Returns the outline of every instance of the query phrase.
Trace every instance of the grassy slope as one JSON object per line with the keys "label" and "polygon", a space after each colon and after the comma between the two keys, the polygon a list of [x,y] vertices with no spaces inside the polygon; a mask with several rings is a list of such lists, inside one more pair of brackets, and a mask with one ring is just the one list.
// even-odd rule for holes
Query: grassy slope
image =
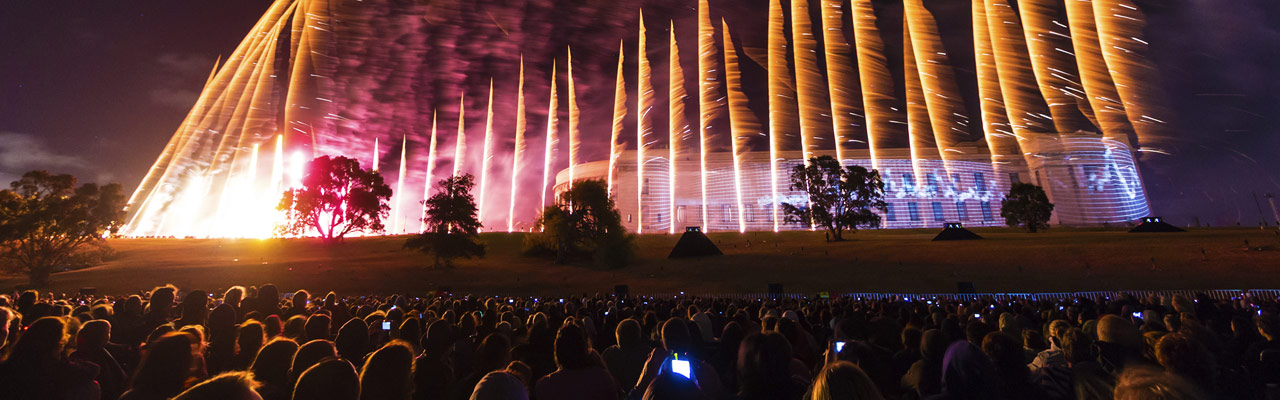
{"label": "grassy slope", "polygon": [[[1280,237],[1275,232],[1245,229],[1209,229],[1177,234],[1130,234],[1122,231],[1057,229],[1034,235],[1003,229],[974,229],[988,240],[932,243],[933,230],[861,231],[842,243],[824,243],[822,232],[750,233],[711,233],[726,256],[683,260],[664,259],[678,236],[645,235],[638,238],[640,260],[634,265],[620,270],[599,270],[582,266],[557,266],[545,260],[520,256],[522,234],[485,233],[489,256],[482,260],[461,260],[454,269],[428,269],[429,258],[401,249],[404,237],[354,238],[339,246],[325,247],[313,240],[198,240],[144,239],[114,240],[110,243],[119,253],[119,258],[99,267],[54,275],[53,290],[70,291],[91,285],[104,293],[123,293],[170,282],[185,288],[221,289],[234,284],[276,283],[283,289],[336,290],[342,293],[424,292],[445,285],[457,292],[539,294],[611,291],[614,284],[629,284],[633,293],[686,292],[694,293],[763,292],[771,281],[784,284],[788,292],[859,291],[950,292],[958,281],[973,281],[978,291],[1068,291],[1146,289],[1280,288]],[[18,276],[0,281],[7,288],[26,281]],[[1244,240],[1269,250],[1244,251]]]}

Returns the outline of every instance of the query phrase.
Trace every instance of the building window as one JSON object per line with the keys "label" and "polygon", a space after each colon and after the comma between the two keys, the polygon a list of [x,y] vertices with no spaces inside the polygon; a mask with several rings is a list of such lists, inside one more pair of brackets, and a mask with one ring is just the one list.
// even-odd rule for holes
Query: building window
{"label": "building window", "polygon": [[753,209],[755,208],[748,206],[744,206],[744,218],[745,222],[754,222],[754,214]]}
{"label": "building window", "polygon": [[945,219],[943,211],[943,207],[941,202],[932,202],[931,205],[934,220],[942,223]]}
{"label": "building window", "polygon": [[1019,175],[1017,172],[1011,172],[1010,174],[1009,172],[1009,177],[1011,185],[1017,183],[1021,183]]}
{"label": "building window", "polygon": [[721,212],[722,212],[722,222],[728,223],[733,221],[732,214],[732,206],[727,204],[723,204]]}
{"label": "building window", "polygon": [[957,174],[953,174],[952,178],[951,187],[953,191],[957,192],[961,192],[960,186],[962,182],[962,175],[958,173]]}
{"label": "building window", "polygon": [[642,195],[646,195],[650,194],[650,178],[644,178],[643,182],[643,186]]}
{"label": "building window", "polygon": [[965,202],[960,201],[956,203],[958,217],[958,221],[963,221],[967,219],[967,210]]}
{"label": "building window", "polygon": [[986,184],[984,174],[980,172],[973,173],[974,179],[974,185],[976,190],[980,192],[986,190]]}
{"label": "building window", "polygon": [[892,222],[896,222],[896,215],[894,211],[893,203],[887,203],[885,209],[886,217],[887,221]]}
{"label": "building window", "polygon": [[632,214],[628,213],[626,219],[628,223],[633,222],[633,219]]}
{"label": "building window", "polygon": [[921,216],[918,207],[917,203],[913,202],[909,202],[907,205],[908,207],[909,217],[911,221],[921,221]]}
{"label": "building window", "polygon": [[914,192],[915,186],[914,177],[914,173],[906,173],[902,175],[903,186],[906,192]]}
{"label": "building window", "polygon": [[678,205],[676,212],[676,221],[682,223],[686,222],[686,205]]}
{"label": "building window", "polygon": [[994,220],[991,209],[989,201],[981,201],[980,205],[983,221],[989,222]]}
{"label": "building window", "polygon": [[928,193],[937,193],[939,190],[939,179],[937,173],[931,173],[927,175],[927,187],[926,189]]}
{"label": "building window", "polygon": [[646,215],[650,215],[652,220],[652,215],[653,215],[650,211],[650,206],[645,206],[641,207],[640,218],[640,223],[643,224],[643,216]]}

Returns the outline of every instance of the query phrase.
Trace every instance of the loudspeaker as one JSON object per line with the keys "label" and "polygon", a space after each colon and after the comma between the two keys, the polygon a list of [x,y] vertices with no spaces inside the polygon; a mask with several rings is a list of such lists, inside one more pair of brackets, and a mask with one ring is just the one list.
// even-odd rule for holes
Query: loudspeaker
{"label": "loudspeaker", "polygon": [[974,286],[972,282],[957,282],[957,293],[966,294],[971,294],[976,293]]}
{"label": "loudspeaker", "polygon": [[784,292],[783,285],[779,283],[769,283],[768,286],[768,294],[783,294]]}
{"label": "loudspeaker", "polygon": [[614,292],[618,297],[626,297],[629,293],[629,286],[624,284],[620,285],[615,285]]}

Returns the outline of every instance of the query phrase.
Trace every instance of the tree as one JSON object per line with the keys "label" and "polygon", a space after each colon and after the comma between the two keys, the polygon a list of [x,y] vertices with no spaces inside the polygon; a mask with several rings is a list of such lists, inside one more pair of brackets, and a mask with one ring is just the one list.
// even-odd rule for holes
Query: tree
{"label": "tree", "polygon": [[612,268],[625,266],[634,257],[634,235],[628,234],[622,225],[620,215],[613,200],[608,194],[605,183],[600,180],[575,181],[571,190],[563,191],[557,204],[546,207],[536,223],[543,231],[528,238],[526,245],[526,254],[541,254],[553,256],[556,263],[566,263],[573,259],[591,258],[597,265]]}
{"label": "tree", "polygon": [[841,241],[845,230],[856,231],[857,227],[880,227],[881,217],[872,210],[885,210],[884,184],[877,170],[869,171],[859,166],[842,166],[839,161],[830,156],[812,157],[807,165],[796,165],[791,174],[792,190],[804,191],[808,196],[808,203],[797,206],[789,203],[782,204],[787,222],[816,225],[825,228],[832,241]]}
{"label": "tree", "polygon": [[477,217],[477,207],[471,192],[474,186],[474,177],[470,174],[443,179],[438,182],[440,190],[424,202],[427,209],[426,231],[407,239],[404,247],[435,255],[435,266],[452,266],[452,260],[459,257],[469,258],[485,256],[485,244],[478,242],[478,234],[481,224]]}
{"label": "tree", "polygon": [[1054,206],[1049,200],[1042,187],[1028,183],[1013,183],[1009,193],[1001,202],[1001,215],[1005,218],[1007,226],[1014,227],[1022,225],[1026,227],[1030,233],[1035,233],[1039,230],[1048,228],[1048,222],[1052,214]]}
{"label": "tree", "polygon": [[341,241],[349,232],[381,232],[385,228],[381,220],[389,215],[387,200],[392,196],[392,190],[378,173],[361,168],[357,160],[341,156],[334,157],[322,156],[308,162],[302,181],[302,187],[285,191],[277,209],[286,213],[286,220],[278,229],[280,233],[298,235],[315,232],[327,243]]}
{"label": "tree", "polygon": [[28,273],[30,286],[39,287],[46,285],[55,268],[65,265],[84,245],[101,244],[105,235],[116,232],[124,215],[125,201],[120,184],[99,186],[91,182],[77,187],[75,178],[69,174],[55,175],[39,170],[29,172],[10,184],[10,189],[0,191],[0,261],[7,270]]}

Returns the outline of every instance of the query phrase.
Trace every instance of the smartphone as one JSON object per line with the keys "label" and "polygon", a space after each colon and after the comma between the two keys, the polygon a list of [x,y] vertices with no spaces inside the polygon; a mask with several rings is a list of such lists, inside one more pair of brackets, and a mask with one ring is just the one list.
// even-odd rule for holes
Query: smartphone
{"label": "smartphone", "polygon": [[689,360],[681,360],[676,356],[674,354],[670,362],[671,363],[670,367],[671,371],[687,378],[692,378],[691,364]]}
{"label": "smartphone", "polygon": [[973,314],[973,318],[978,319],[982,318],[980,317],[982,316],[978,313],[974,313],[976,314]]}
{"label": "smartphone", "polygon": [[1132,317],[1135,318],[1141,318],[1141,316],[1142,312],[1138,311],[1140,312],[1132,312]]}
{"label": "smartphone", "polygon": [[387,331],[391,330],[391,322],[389,321],[383,321],[382,324],[382,330]]}
{"label": "smartphone", "polygon": [[564,303],[564,299],[562,297],[560,300],[559,298],[559,303]]}
{"label": "smartphone", "polygon": [[845,341],[835,341],[833,347],[834,350],[837,354],[841,352],[846,343]]}

